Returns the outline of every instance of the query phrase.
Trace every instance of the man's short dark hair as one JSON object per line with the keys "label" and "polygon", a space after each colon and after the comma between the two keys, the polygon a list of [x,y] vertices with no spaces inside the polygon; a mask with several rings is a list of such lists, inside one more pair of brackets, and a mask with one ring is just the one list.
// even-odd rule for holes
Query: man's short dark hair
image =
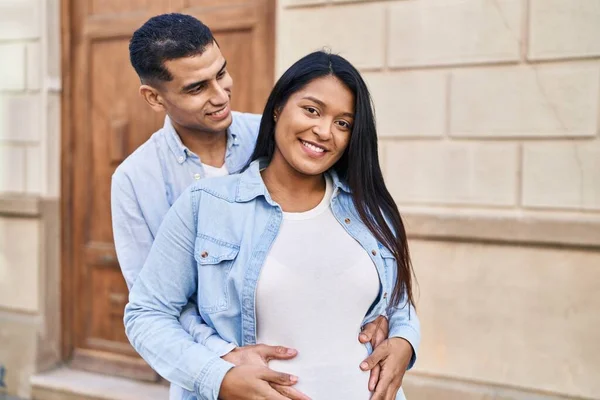
{"label": "man's short dark hair", "polygon": [[165,61],[202,54],[207,46],[216,42],[209,28],[193,16],[176,13],[157,15],[151,18],[134,33],[129,45],[130,59],[132,65],[143,83],[148,83],[160,81],[171,81],[173,77],[164,65]]}

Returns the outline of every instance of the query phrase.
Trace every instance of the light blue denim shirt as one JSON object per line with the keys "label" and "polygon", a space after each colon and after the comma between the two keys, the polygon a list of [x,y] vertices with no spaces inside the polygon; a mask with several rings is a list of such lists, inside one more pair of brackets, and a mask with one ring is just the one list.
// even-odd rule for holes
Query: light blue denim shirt
{"label": "light blue denim shirt", "polygon": [[[143,269],[131,290],[124,320],[128,338],[140,355],[163,377],[191,392],[180,398],[187,399],[217,400],[223,377],[233,365],[223,360],[207,346],[197,342],[186,332],[178,321],[179,315],[191,296],[195,296],[202,318],[221,339],[239,346],[256,344],[256,322],[255,295],[260,272],[270,248],[276,237],[282,221],[282,210],[270,197],[260,175],[261,164],[257,161],[241,174],[198,181],[185,191],[166,215]],[[389,321],[390,337],[402,337],[410,342],[415,352],[411,366],[414,362],[420,341],[420,325],[414,309],[403,304],[388,310],[388,300],[394,288],[396,276],[396,264],[391,252],[381,245],[362,222],[355,208],[348,187],[331,172],[334,188],[331,205],[334,216],[353,238],[357,240],[373,260],[380,278],[380,293],[362,323],[370,322],[380,315],[387,314]]]}
{"label": "light blue denim shirt", "polygon": [[[127,284],[131,288],[143,266],[163,219],[175,201],[187,187],[200,178],[205,177],[201,160],[184,145],[172,125],[170,119],[166,116],[163,128],[156,132],[118,167],[112,177],[111,202],[113,233],[118,260]],[[261,117],[260,115],[232,112],[233,121],[227,132],[227,145],[225,164],[230,173],[239,172],[247,163],[254,149]],[[206,345],[219,355],[228,353],[234,346],[213,335],[215,331],[202,321],[194,304],[189,304],[182,313],[180,323],[198,342]]]}

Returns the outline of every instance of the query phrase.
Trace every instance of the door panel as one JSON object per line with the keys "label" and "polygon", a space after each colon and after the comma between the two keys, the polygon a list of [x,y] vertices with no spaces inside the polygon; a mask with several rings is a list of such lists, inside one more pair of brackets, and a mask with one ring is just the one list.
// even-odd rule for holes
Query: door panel
{"label": "door panel", "polygon": [[63,353],[73,367],[155,381],[158,377],[136,354],[125,336],[123,324],[123,309],[127,301],[127,289],[118,264],[113,243],[110,209],[110,179],[116,167],[163,124],[164,116],[152,111],[138,93],[139,80],[129,62],[128,47],[131,34],[151,16],[167,12],[182,12],[194,15],[211,27],[228,62],[228,67],[234,79],[232,109],[241,111],[261,113],[273,81],[274,48],[274,0],[227,1],[222,0],[63,0],[63,98],[62,210],[63,214]]}

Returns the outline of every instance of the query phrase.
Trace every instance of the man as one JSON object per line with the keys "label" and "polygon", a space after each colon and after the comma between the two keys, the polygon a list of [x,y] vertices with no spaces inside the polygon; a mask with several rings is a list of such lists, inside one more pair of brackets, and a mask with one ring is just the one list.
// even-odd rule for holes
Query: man
{"label": "man", "polygon": [[[152,18],[134,33],[130,46],[131,62],[141,80],[140,93],[154,111],[167,113],[164,126],[122,163],[113,175],[111,196],[114,238],[118,257],[127,285],[130,289],[142,268],[158,229],[166,213],[185,188],[198,179],[238,172],[245,166],[253,151],[261,116],[234,112],[229,109],[233,82],[227,70],[227,64],[209,29],[194,17],[180,14],[167,14]],[[295,357],[296,352],[281,347],[261,345],[238,348],[220,338],[213,329],[202,320],[195,305],[190,302],[183,311],[179,321],[183,327],[195,340],[234,365],[257,363],[266,366],[269,359],[288,359]],[[381,317],[364,330],[358,339],[375,347],[387,337],[387,321]],[[276,391],[290,399],[307,399],[304,395],[292,388],[269,382]],[[186,398],[183,389],[172,387],[171,398]],[[370,385],[374,387],[379,377],[379,366],[372,370]]]}

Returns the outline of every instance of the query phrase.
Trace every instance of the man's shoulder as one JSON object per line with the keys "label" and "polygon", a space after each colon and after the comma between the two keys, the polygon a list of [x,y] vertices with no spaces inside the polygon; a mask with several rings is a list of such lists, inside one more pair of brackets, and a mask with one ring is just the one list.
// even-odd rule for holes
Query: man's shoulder
{"label": "man's shoulder", "polygon": [[[258,132],[262,116],[263,115],[257,114],[247,113],[232,111],[232,124],[231,128],[237,131],[241,131],[243,130],[253,132],[255,133]],[[236,133],[244,133],[242,132],[233,132]]]}
{"label": "man's shoulder", "polygon": [[160,161],[158,153],[158,137],[161,131],[157,131],[145,142],[135,150],[118,166],[113,174],[112,180],[119,180],[127,178],[132,179],[136,174],[145,173],[143,174],[154,173],[160,169]]}

